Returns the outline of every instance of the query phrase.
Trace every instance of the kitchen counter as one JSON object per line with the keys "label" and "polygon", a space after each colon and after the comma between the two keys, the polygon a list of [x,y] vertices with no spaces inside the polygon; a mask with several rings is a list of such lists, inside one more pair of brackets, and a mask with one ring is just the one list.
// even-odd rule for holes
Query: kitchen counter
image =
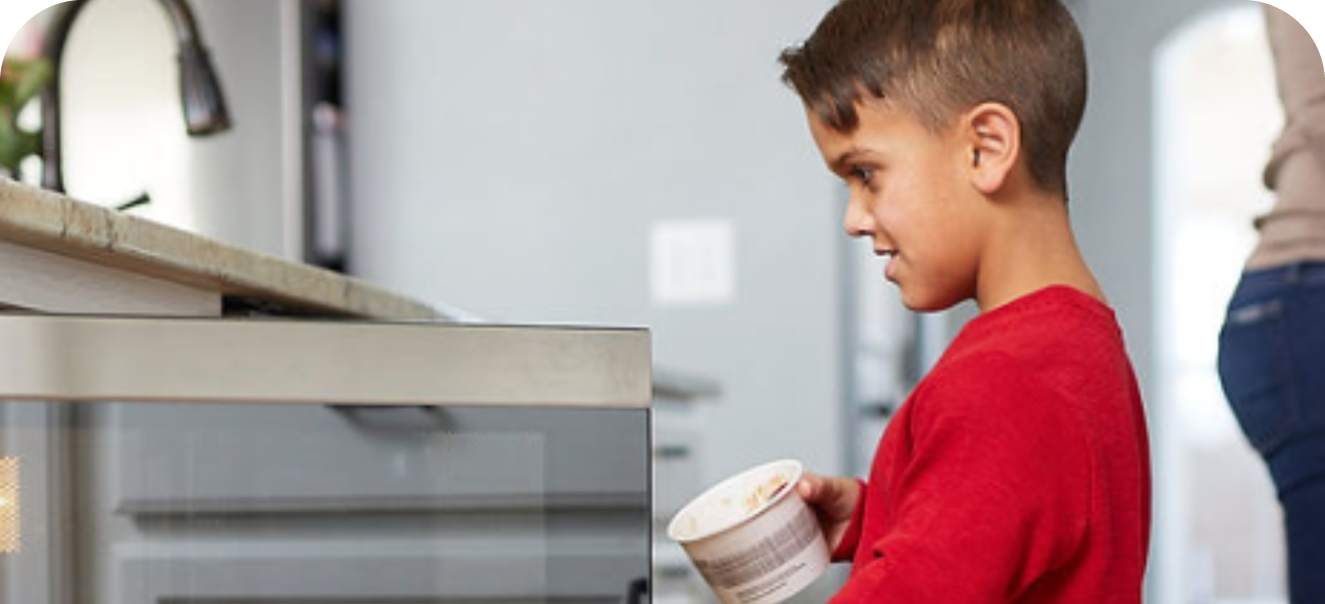
{"label": "kitchen counter", "polygon": [[[448,317],[429,306],[338,273],[234,247],[158,223],[9,180],[0,180],[0,258],[7,256],[0,271],[0,306],[59,312],[88,312],[84,307],[64,308],[58,301],[80,297],[67,269],[116,272],[115,278],[87,274],[86,283],[121,283],[126,276],[144,285],[148,293],[138,298],[169,297],[190,301],[183,307],[201,309],[183,314],[217,314],[233,308],[253,308],[274,314],[403,320],[444,320]],[[96,311],[130,313],[154,310],[131,304],[121,310],[114,302],[125,297],[112,292],[104,306],[97,304]]]}

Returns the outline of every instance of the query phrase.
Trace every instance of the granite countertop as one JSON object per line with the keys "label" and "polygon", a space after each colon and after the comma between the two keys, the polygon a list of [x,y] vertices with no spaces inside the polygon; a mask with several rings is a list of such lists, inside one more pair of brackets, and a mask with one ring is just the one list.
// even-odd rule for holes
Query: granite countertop
{"label": "granite countertop", "polygon": [[0,239],[50,252],[219,293],[227,297],[275,309],[279,314],[310,315],[409,320],[444,320],[448,317],[427,305],[334,272],[238,248],[171,227],[10,180],[0,179]]}

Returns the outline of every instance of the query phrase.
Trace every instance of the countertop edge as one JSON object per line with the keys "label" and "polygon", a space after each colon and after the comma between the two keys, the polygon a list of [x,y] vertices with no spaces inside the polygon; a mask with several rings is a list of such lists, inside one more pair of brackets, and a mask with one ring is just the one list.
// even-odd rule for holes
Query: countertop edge
{"label": "countertop edge", "polygon": [[301,264],[233,246],[151,221],[73,199],[64,195],[9,180],[0,180],[0,238],[60,255],[82,259],[152,277],[234,296],[271,303],[291,313],[386,319],[444,321],[449,317],[429,306],[362,281],[318,267]]}

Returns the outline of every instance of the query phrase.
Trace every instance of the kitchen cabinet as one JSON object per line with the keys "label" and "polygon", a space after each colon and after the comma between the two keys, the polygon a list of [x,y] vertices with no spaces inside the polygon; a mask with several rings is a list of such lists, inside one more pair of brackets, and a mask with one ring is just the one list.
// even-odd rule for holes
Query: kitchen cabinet
{"label": "kitchen cabinet", "polygon": [[703,482],[701,463],[705,450],[700,424],[700,407],[714,403],[721,392],[721,384],[704,376],[671,370],[655,371],[653,382],[653,472],[655,485],[653,503],[653,601],[659,604],[686,604],[713,600],[713,595],[679,544],[667,536],[666,527],[674,515],[692,498],[699,495],[707,485]]}
{"label": "kitchen cabinet", "polygon": [[518,601],[645,602],[650,558],[650,343],[646,330],[456,324],[422,304],[339,275],[264,257],[21,185],[0,182],[0,381],[0,466],[16,477],[0,481],[1,494],[0,535],[14,534],[12,551],[0,551],[0,604],[82,604],[193,601],[312,602]]}

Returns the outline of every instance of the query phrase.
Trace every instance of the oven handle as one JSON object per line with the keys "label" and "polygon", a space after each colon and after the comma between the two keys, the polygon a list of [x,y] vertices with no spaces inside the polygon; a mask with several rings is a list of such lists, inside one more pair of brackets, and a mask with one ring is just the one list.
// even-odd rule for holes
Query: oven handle
{"label": "oven handle", "polygon": [[425,405],[373,405],[332,404],[327,407],[358,428],[371,431],[445,431],[452,425],[447,419],[444,407]]}
{"label": "oven handle", "polygon": [[635,579],[629,584],[625,600],[625,604],[649,604],[645,596],[649,593],[649,584],[646,578],[641,577]]}

